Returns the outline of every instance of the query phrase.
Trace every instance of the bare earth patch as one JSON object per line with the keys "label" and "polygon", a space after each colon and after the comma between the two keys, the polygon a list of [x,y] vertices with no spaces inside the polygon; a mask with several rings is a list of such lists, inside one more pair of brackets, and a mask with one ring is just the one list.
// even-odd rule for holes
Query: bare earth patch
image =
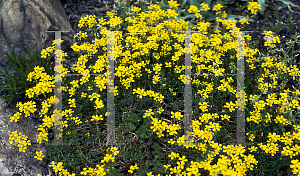
{"label": "bare earth patch", "polygon": [[[10,117],[14,115],[19,110],[16,108],[10,108],[6,106],[0,106],[0,175],[3,176],[21,175],[24,176],[37,176],[37,174],[44,175],[45,172],[49,174],[49,169],[47,172],[46,168],[42,167],[44,161],[40,161],[35,158],[36,154],[27,149],[32,147],[33,151],[39,150],[38,151],[42,150],[44,155],[46,156],[46,150],[39,144],[33,144],[27,148],[25,152],[19,152],[19,147],[15,146],[9,142],[9,137],[12,131],[16,131],[21,134],[27,136],[31,143],[36,142],[38,135],[38,130],[32,129],[35,126],[33,120],[28,117],[24,115],[21,116],[18,122],[10,122]],[[4,99],[0,99],[0,104],[4,103]],[[30,127],[26,127],[24,124],[28,125]]]}

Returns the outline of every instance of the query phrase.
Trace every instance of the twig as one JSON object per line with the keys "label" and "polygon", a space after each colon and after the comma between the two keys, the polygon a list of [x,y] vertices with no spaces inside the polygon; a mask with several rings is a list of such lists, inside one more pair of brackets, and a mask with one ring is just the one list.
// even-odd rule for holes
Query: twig
{"label": "twig", "polygon": [[293,11],[289,5],[288,3],[287,6],[288,8],[291,12],[300,14],[299,12]]}
{"label": "twig", "polygon": [[162,99],[163,104],[167,107],[174,108],[172,106],[164,102],[164,99]]}
{"label": "twig", "polygon": [[135,133],[128,131],[133,134],[134,134],[134,136],[138,139],[139,139],[137,135]]}
{"label": "twig", "polygon": [[163,120],[172,124],[172,122],[170,120],[162,118],[162,120]]}

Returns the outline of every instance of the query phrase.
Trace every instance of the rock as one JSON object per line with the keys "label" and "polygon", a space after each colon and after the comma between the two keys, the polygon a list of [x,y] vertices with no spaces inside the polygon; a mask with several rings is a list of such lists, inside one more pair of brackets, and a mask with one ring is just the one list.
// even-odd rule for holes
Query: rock
{"label": "rock", "polygon": [[282,6],[282,9],[284,9],[288,6],[285,4],[280,5]]}
{"label": "rock", "polygon": [[86,3],[86,1],[83,0],[79,2],[82,4],[83,5],[87,4]]}
{"label": "rock", "polygon": [[285,28],[284,28],[280,30],[280,35],[285,35],[287,33],[287,29]]}
{"label": "rock", "polygon": [[85,13],[89,11],[83,6],[81,6],[77,9],[82,13]]}
{"label": "rock", "polygon": [[89,9],[89,15],[94,15],[95,14],[95,10],[93,9]]}
{"label": "rock", "polygon": [[[9,62],[2,57],[7,57],[4,52],[11,54],[15,46],[15,52],[17,57],[23,56],[23,53],[27,52],[29,48],[34,53],[36,49],[40,50],[51,46],[54,39],[55,33],[51,32],[45,32],[52,30],[73,30],[68,20],[68,16],[66,14],[64,9],[61,4],[60,0],[7,0],[3,1],[0,1],[0,54],[0,63],[4,66]],[[74,40],[70,38],[67,33],[62,33],[62,40],[66,41],[61,45],[63,46],[70,47]],[[40,53],[37,54],[40,56]]]}
{"label": "rock", "polygon": [[[95,15],[98,16],[103,16],[103,13],[99,10],[97,11],[95,11]],[[299,21],[300,21],[300,20],[299,19]]]}
{"label": "rock", "polygon": [[80,16],[76,15],[70,15],[69,18],[71,20],[68,20],[72,23],[77,21],[80,20]]}
{"label": "rock", "polygon": [[65,11],[68,16],[71,12],[71,9],[66,9]]}
{"label": "rock", "polygon": [[97,2],[93,1],[88,2],[91,3],[89,5],[94,7],[96,4],[96,3]]}
{"label": "rock", "polygon": [[94,6],[88,6],[88,9],[94,9]]}
{"label": "rock", "polygon": [[2,160],[4,159],[0,159],[0,175],[3,176],[10,176],[13,174],[11,173],[10,173],[8,169],[2,164]]}
{"label": "rock", "polygon": [[100,1],[100,2],[95,5],[95,7],[103,7],[105,4],[104,3]]}
{"label": "rock", "polygon": [[81,18],[87,17],[85,16],[88,15],[88,13],[82,13],[81,16]]}
{"label": "rock", "polygon": [[[19,175],[26,176],[31,176],[39,174],[44,175],[49,174],[48,165],[46,165],[47,169],[45,171],[45,167],[40,166],[46,160],[40,161],[35,158],[36,154],[27,149],[24,154],[24,152],[19,152],[19,148],[10,143],[9,139],[11,132],[16,131],[21,132],[22,135],[28,136],[28,138],[32,144],[32,146],[28,146],[34,151],[38,151],[42,150],[44,155],[46,156],[46,149],[40,144],[33,144],[33,142],[37,142],[38,130],[28,128],[36,125],[33,120],[23,114],[20,118],[18,122],[10,122],[10,117],[14,115],[18,110],[16,107],[3,105],[0,109],[0,144],[1,142],[0,149],[0,176],[15,176]],[[5,101],[0,98],[1,104]],[[32,147],[33,145],[38,148]],[[25,126],[23,123],[29,126]]]}
{"label": "rock", "polygon": [[236,0],[230,0],[226,3],[229,5],[231,5],[235,4]]}
{"label": "rock", "polygon": [[108,7],[104,6],[105,7],[100,8],[100,12],[103,13],[107,13],[105,12],[112,10]]}

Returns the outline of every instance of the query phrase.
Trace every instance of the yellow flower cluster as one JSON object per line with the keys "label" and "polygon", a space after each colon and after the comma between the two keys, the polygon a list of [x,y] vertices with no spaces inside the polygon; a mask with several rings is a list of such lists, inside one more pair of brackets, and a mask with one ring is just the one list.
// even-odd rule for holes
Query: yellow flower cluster
{"label": "yellow flower cluster", "polygon": [[27,81],[28,81],[32,82],[32,78],[36,79],[34,80],[40,79],[41,83],[40,81],[35,87],[27,89],[26,91],[26,95],[30,98],[33,98],[35,93],[37,95],[38,95],[52,92],[52,88],[56,87],[53,85],[54,81],[52,81],[54,78],[54,76],[50,76],[45,74],[47,73],[42,73],[46,70],[43,68],[41,68],[38,66],[34,68],[34,71],[29,73],[28,76]]}
{"label": "yellow flower cluster", "polygon": [[43,49],[41,52],[41,58],[45,58],[50,56],[50,53],[53,53],[53,51],[55,48],[55,46],[51,46],[53,47],[48,47],[47,49]]}
{"label": "yellow flower cluster", "polygon": [[41,150],[40,152],[36,151],[36,155],[38,155],[33,158],[36,158],[38,160],[42,160],[42,158],[44,158],[43,152]]}
{"label": "yellow flower cluster", "polygon": [[288,124],[291,125],[291,122],[289,121],[281,115],[280,117],[279,115],[275,117],[277,118],[273,121],[275,121],[275,123],[280,123],[284,125]]}
{"label": "yellow flower cluster", "polygon": [[178,125],[180,124],[172,124],[167,126],[167,133],[168,131],[169,135],[172,135],[177,134],[177,130],[181,129],[182,128]]}
{"label": "yellow flower cluster", "polygon": [[[128,89],[136,76],[141,77],[142,66],[149,74],[153,71],[145,68],[149,60],[143,61],[139,58],[148,54],[150,49],[154,49],[153,56],[158,62],[162,56],[171,58],[165,63],[169,67],[174,66],[175,74],[181,74],[177,77],[182,80],[190,80],[180,73],[186,68],[177,64],[184,51],[180,44],[184,43],[185,35],[167,31],[184,31],[188,29],[187,23],[183,20],[169,22],[157,23],[165,17],[172,18],[176,17],[175,11],[170,10],[165,12],[156,5],[152,5],[147,9],[152,10],[150,14],[140,13],[141,22],[138,22],[138,18],[132,19],[128,17],[124,20],[134,24],[127,28],[132,35],[136,30],[152,33],[147,43],[143,43],[133,37],[126,39],[126,47],[131,41],[134,53],[122,51],[123,47],[116,42],[123,37],[119,33],[115,38],[115,58],[124,57],[116,69],[116,74],[120,79],[121,84]],[[208,151],[207,160],[199,162],[191,161],[191,165],[184,171],[187,160],[185,156],[179,157],[179,154],[171,153],[171,159],[178,159],[177,166],[165,165],[166,169],[170,168],[170,174],[198,174],[200,168],[209,171],[210,175],[244,175],[248,169],[252,170],[257,162],[252,154],[246,155],[244,147],[231,145],[225,146],[213,142],[214,133],[220,131],[220,125],[212,121],[220,118],[218,114],[203,113],[199,119],[192,121],[192,142],[199,140],[205,143],[191,144],[187,145],[184,140],[185,136],[176,136],[167,143],[182,145],[187,148],[191,147],[203,152],[207,152],[209,146],[214,149]],[[69,99],[70,109],[62,112],[62,117],[70,116],[77,124],[83,123],[79,119],[72,117],[72,109],[76,109],[75,98],[72,98],[79,89],[79,84],[92,83],[96,84],[89,84],[87,93],[81,92],[81,98],[88,102],[88,98],[96,103],[95,110],[105,107],[98,93],[90,94],[91,90],[106,90],[107,76],[98,76],[93,80],[89,80],[91,69],[95,73],[103,71],[105,67],[107,55],[99,56],[94,66],[86,68],[86,64],[91,56],[97,53],[100,47],[107,52],[107,33],[102,31],[104,38],[94,40],[92,44],[73,45],[72,49],[77,52],[81,50],[87,53],[78,58],[78,62],[70,69],[85,75],[78,81],[71,82],[72,87],[62,86],[59,91],[69,92]],[[203,33],[191,34],[193,62],[196,66],[197,74],[206,69],[219,76],[225,71],[219,65],[225,53],[231,50],[236,50],[237,46],[235,39],[236,33],[222,35],[217,29],[210,39],[206,34],[211,23],[199,22],[196,27]],[[272,121],[284,125],[292,123],[281,115],[284,111],[290,111],[291,107],[298,108],[300,103],[296,100],[288,100],[288,92],[280,93],[281,97],[277,100],[276,94],[268,94],[267,100],[262,100],[263,96],[249,95],[249,99],[255,110],[249,113],[251,117],[247,117],[247,122],[253,122],[257,124]],[[291,133],[285,133],[279,138],[277,134],[268,134],[269,139],[266,144],[258,143],[259,147],[268,154],[275,155],[279,148],[275,141],[279,141],[290,147],[283,146],[282,154],[288,156],[298,156],[299,146],[290,146],[295,140],[300,140],[300,132]],[[37,66],[34,71],[28,74],[28,81],[40,79],[38,85],[26,91],[26,95],[30,98],[43,94],[52,93],[55,84],[54,77],[44,73],[44,69]],[[259,79],[259,90],[264,94],[270,93],[269,88],[277,87],[276,75],[271,73],[272,60],[269,56],[262,65],[264,73]],[[46,129],[53,126],[54,115],[50,117],[45,115],[50,107],[61,100],[50,98],[42,103],[41,118],[44,114],[43,124],[38,130],[40,131],[37,142],[48,141]],[[175,135],[180,128],[179,124],[169,124],[151,116],[155,113],[149,108],[142,117],[151,117],[153,126],[149,127],[160,137],[164,136],[163,132],[167,130],[170,135]],[[27,116],[36,111],[34,102],[18,103],[19,112],[10,118],[17,123],[22,111]],[[19,137],[16,130],[10,137],[10,143],[18,144],[19,150],[24,152],[30,143],[24,135]],[[138,94],[139,98],[148,95],[158,102],[162,103],[163,95],[150,90],[146,91],[140,88],[133,89],[133,94]],[[105,30],[101,25],[108,24],[114,28],[122,21],[109,11],[108,14],[111,18],[108,23],[103,19],[98,20],[98,29]],[[253,57],[257,51],[245,46],[246,61],[252,69],[259,59]],[[299,76],[299,70],[295,67],[286,67],[284,63],[275,64],[278,70],[289,74],[294,77]],[[267,120],[263,119],[262,111],[266,109],[266,105],[280,107],[279,114],[275,119],[266,113]],[[96,17],[91,15],[81,19],[79,27],[86,27],[93,28],[97,23]],[[104,166],[97,165],[98,169],[84,168],[81,174],[86,175],[105,175]],[[235,21],[217,18],[217,22],[229,29],[239,31]],[[226,91],[236,94],[231,85],[234,81],[229,77],[228,82],[221,80],[221,85],[217,90]],[[153,80],[154,84],[160,80],[159,74],[162,64],[155,64],[153,68],[154,75]],[[203,94],[205,99],[214,90],[212,85],[205,83],[208,87],[204,90],[198,90],[199,94]],[[60,171],[66,175],[70,175],[63,167],[61,162],[56,166],[54,160],[51,164],[55,172]],[[101,162],[115,161],[113,155],[119,154],[115,148],[110,150],[113,154],[107,154]],[[249,3],[248,9],[254,15],[259,7],[257,2]],[[41,52],[42,58],[46,58],[54,50],[53,46]],[[230,101],[224,107],[233,112],[238,104]],[[291,167],[295,173],[299,172],[299,162],[293,159]],[[195,6],[191,6],[188,12],[195,13],[197,17],[201,17],[199,9]],[[61,69],[62,77],[69,72],[67,68],[55,66],[55,71]],[[166,52],[158,52],[159,43],[163,40],[167,41],[162,47]],[[199,108],[206,112],[208,102],[202,102]],[[182,114],[173,112],[171,117],[180,120]],[[209,10],[208,4],[201,3],[201,11]],[[93,115],[90,120],[103,120],[103,116]],[[222,6],[217,4],[213,9],[219,14]],[[64,60],[65,54],[59,50],[56,54]],[[173,0],[168,2],[171,7],[177,7],[177,3]],[[139,168],[135,164],[128,172],[132,173]],[[222,120],[229,120],[230,116],[221,114]],[[216,164],[211,163],[218,154],[220,157]],[[81,33],[76,36],[83,39],[87,34]],[[249,140],[254,142],[255,136],[250,133]],[[38,151],[36,158],[41,159],[43,154]],[[176,51],[172,57],[170,55],[173,46]],[[252,146],[249,151],[256,151],[258,147]],[[272,82],[265,83],[267,77],[271,78]],[[208,50],[199,49],[199,47],[213,48]],[[156,23],[156,27],[144,25]],[[68,127],[65,120],[61,126]],[[223,150],[228,156],[219,154]],[[166,43],[175,43],[169,47]],[[54,110],[55,115],[61,113]],[[226,11],[224,13],[222,17],[226,17]],[[140,63],[132,59],[142,61]],[[115,97],[118,91],[115,89]],[[159,108],[158,113],[163,112]],[[206,124],[204,130],[202,124]],[[126,66],[127,62],[132,65]],[[139,12],[136,7],[134,11]],[[264,34],[271,36],[268,32]],[[54,41],[54,44],[61,41]],[[298,132],[300,127],[297,127]]]}
{"label": "yellow flower cluster", "polygon": [[[276,43],[281,43],[278,36],[274,37],[272,33],[272,31],[263,31],[264,36],[265,35],[264,39],[267,41],[264,43],[264,46],[271,46],[271,44]],[[273,46],[274,48],[274,45]]]}
{"label": "yellow flower cluster", "polygon": [[109,151],[110,150],[113,154],[114,155],[116,156],[119,152],[117,148],[118,147],[114,147],[110,148],[109,150],[109,148],[105,151]]}
{"label": "yellow flower cluster", "polygon": [[[99,166],[98,164],[96,165],[97,169],[89,168],[90,169],[84,168],[83,171],[79,173],[81,174],[84,175],[106,175],[106,173],[104,169],[104,165]],[[67,170],[63,169],[63,163],[58,161],[57,166],[55,161],[52,161],[50,165],[48,166],[53,168],[55,173],[58,173],[59,171],[59,175],[68,176],[75,176],[75,174],[70,174]],[[102,161],[101,159],[101,163],[108,162],[109,162],[110,159],[113,163],[114,161],[114,156],[113,158],[112,154],[106,154],[106,155]],[[105,151],[109,151],[113,153],[113,155],[117,155],[119,152],[117,149],[117,147],[111,147],[113,148],[109,148]],[[111,168],[114,169],[114,167]],[[109,172],[109,169],[108,170]]]}
{"label": "yellow flower cluster", "polygon": [[134,6],[132,10],[133,11],[137,13],[141,11],[141,8],[136,7]]}
{"label": "yellow flower cluster", "polygon": [[153,129],[153,132],[158,131],[157,133],[158,137],[162,138],[161,137],[165,135],[163,134],[162,134],[166,129],[167,122],[166,124],[166,122],[162,122],[162,120],[158,120],[157,118],[153,118],[151,117],[153,126],[150,127],[150,129]]}
{"label": "yellow flower cluster", "polygon": [[197,10],[199,9],[195,6],[193,5],[192,4],[188,10],[189,13],[194,13],[197,18],[199,18],[203,16],[200,14],[200,10]]}
{"label": "yellow flower cluster", "polygon": [[263,145],[262,143],[259,143],[258,146],[267,153],[269,153],[273,156],[275,155],[278,150],[279,152],[279,149],[276,143],[267,143],[267,145]]}
{"label": "yellow flower cluster", "polygon": [[201,10],[206,11],[210,10],[209,6],[207,5],[209,4],[202,3],[200,4],[202,8]]}
{"label": "yellow flower cluster", "polygon": [[300,173],[300,164],[299,160],[293,160],[291,161],[292,165],[289,167],[293,169],[292,171],[294,175],[295,174],[299,175]]}
{"label": "yellow flower cluster", "polygon": [[234,94],[236,93],[236,90],[233,90],[233,89],[229,84],[233,82],[233,80],[230,76],[230,78],[228,78],[228,82],[227,83],[225,79],[219,81],[223,83],[222,85],[218,87],[218,90],[221,90],[225,92],[228,90],[230,90],[228,91]]}
{"label": "yellow flower cluster", "polygon": [[172,114],[171,118],[175,118],[179,120],[183,117],[183,114],[182,116],[180,112],[175,112],[175,114],[172,110],[171,112],[171,116]]}
{"label": "yellow flower cluster", "polygon": [[207,102],[202,102],[204,103],[199,102],[199,106],[200,104],[199,109],[200,109],[204,112],[208,111],[207,108],[209,106]]}
{"label": "yellow flower cluster", "polygon": [[139,94],[139,98],[143,98],[141,97],[149,95],[150,97],[154,97],[154,100],[158,102],[162,103],[162,101],[164,98],[164,96],[158,93],[153,92],[155,91],[150,90],[146,91],[144,89],[140,89],[139,86],[137,89],[133,89],[133,94]]}
{"label": "yellow flower cluster", "polygon": [[98,116],[100,115],[93,115],[91,121],[97,120],[95,121],[103,120],[103,117],[102,119],[103,115]]}
{"label": "yellow flower cluster", "polygon": [[249,24],[249,20],[244,18],[238,21],[242,24],[246,24],[244,23]]}
{"label": "yellow flower cluster", "polygon": [[16,123],[19,119],[21,115],[21,114],[22,113],[18,112],[16,113],[12,116],[10,118],[10,122],[15,121]]}
{"label": "yellow flower cluster", "polygon": [[[172,153],[168,156],[173,160],[177,158],[178,158],[177,166],[173,168],[170,168],[170,174],[184,174],[188,175],[195,174],[195,175],[199,174],[199,169],[204,168],[202,169],[208,170],[210,171],[210,175],[216,175],[220,174],[227,175],[244,175],[247,170],[248,169],[253,170],[253,164],[259,163],[255,160],[253,155],[251,155],[247,156],[243,154],[245,151],[242,146],[224,146],[223,152],[227,152],[227,153],[231,158],[231,160],[228,156],[220,155],[220,158],[216,164],[212,166],[210,164],[214,156],[219,153],[220,150],[221,152],[221,146],[220,144],[212,143],[211,145],[214,149],[215,151],[208,155],[208,161],[204,162],[205,161],[197,162],[191,161],[191,165],[185,169],[187,170],[182,172],[182,170],[184,167],[186,161],[189,161],[184,157],[186,156],[180,157],[178,153],[170,152]],[[230,165],[232,159],[234,163],[235,163],[241,167],[236,167],[232,168]],[[171,165],[164,165],[164,166],[167,170]],[[244,162],[242,159],[239,159],[239,155],[244,158]]]}
{"label": "yellow flower cluster", "polygon": [[79,173],[81,174],[84,175],[93,175],[91,176],[98,175],[106,175],[106,173],[104,167],[106,165],[101,165],[101,166],[97,164],[96,167],[98,167],[94,169],[92,168],[86,169],[88,168],[83,168],[83,171]]}
{"label": "yellow flower cluster", "polygon": [[213,85],[214,84],[205,82],[202,84],[207,85],[206,89],[204,90],[198,90],[197,94],[199,94],[205,98],[206,100],[209,96],[207,95],[210,94],[213,90]]}
{"label": "yellow flower cluster", "polygon": [[176,8],[180,5],[176,3],[178,2],[171,0],[169,2],[168,0],[168,3],[172,9],[173,8],[175,7]]}
{"label": "yellow flower cluster", "polygon": [[133,173],[134,170],[139,169],[139,168],[136,163],[133,167],[133,165],[130,166],[130,170],[128,170],[129,173]]}
{"label": "yellow flower cluster", "polygon": [[90,28],[94,27],[95,24],[97,24],[97,21],[95,20],[96,16],[94,15],[88,15],[85,17],[80,19],[78,26],[79,28],[86,27]]}
{"label": "yellow flower cluster", "polygon": [[52,127],[54,122],[55,122],[54,118],[51,118],[46,115],[45,115],[43,119],[42,120],[43,122],[41,126],[44,127],[48,126],[46,127],[51,128]]}
{"label": "yellow flower cluster", "polygon": [[300,76],[300,72],[296,65],[292,65],[289,69],[288,67],[287,69],[289,73],[289,75],[293,77],[294,80],[295,78],[295,76]]}
{"label": "yellow flower cluster", "polygon": [[75,36],[74,34],[74,38],[76,38],[77,37],[80,41],[81,39],[82,38],[86,39],[88,37],[87,32],[82,33],[80,30]]}
{"label": "yellow flower cluster", "polygon": [[250,141],[254,141],[255,137],[253,134],[246,133],[246,135],[250,135],[249,138]]}
{"label": "yellow flower cluster", "polygon": [[63,164],[62,162],[58,162],[56,166],[56,162],[54,161],[52,161],[49,166],[50,167],[52,167],[55,173],[59,173],[59,175],[68,176],[75,176],[75,175],[74,173],[70,174],[67,170],[63,168]]}
{"label": "yellow flower cluster", "polygon": [[216,4],[213,8],[214,11],[219,11],[224,7],[220,4]]}
{"label": "yellow flower cluster", "polygon": [[[71,116],[71,120],[74,120],[76,125],[78,125],[82,124],[82,121],[78,118],[80,117],[72,117]],[[70,118],[65,119],[68,120],[70,119]],[[91,121],[92,121],[92,120],[91,119]]]}
{"label": "yellow flower cluster", "polygon": [[257,10],[260,9],[261,9],[259,4],[256,2],[249,2],[249,5],[247,7],[248,10],[251,10],[251,14],[257,15],[255,14],[257,14]]}
{"label": "yellow flower cluster", "polygon": [[108,162],[109,162],[110,159],[113,163],[114,161],[114,156],[113,158],[112,154],[106,154],[106,155],[102,161],[101,159],[101,163]]}
{"label": "yellow flower cluster", "polygon": [[9,138],[9,140],[10,144],[14,144],[12,145],[17,146],[17,144],[19,148],[19,152],[25,152],[26,148],[27,150],[27,145],[31,145],[31,143],[29,139],[27,142],[27,139],[28,137],[24,135],[21,135],[21,132],[19,133],[20,135],[17,134],[17,131],[13,131]]}

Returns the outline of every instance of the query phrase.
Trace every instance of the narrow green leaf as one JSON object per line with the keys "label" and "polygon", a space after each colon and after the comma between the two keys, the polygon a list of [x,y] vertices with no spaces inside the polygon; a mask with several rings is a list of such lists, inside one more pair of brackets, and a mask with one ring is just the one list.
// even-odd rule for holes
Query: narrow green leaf
{"label": "narrow green leaf", "polygon": [[184,0],[181,6],[182,7],[186,4],[187,0]]}
{"label": "narrow green leaf", "polygon": [[190,13],[186,11],[181,12],[184,13],[186,15],[190,15]]}
{"label": "narrow green leaf", "polygon": [[[205,3],[206,4],[208,4],[208,8],[209,6],[211,11],[212,9],[211,4],[211,0],[206,0]],[[205,17],[207,17],[208,13],[208,11],[205,12]]]}
{"label": "narrow green leaf", "polygon": [[191,0],[190,2],[191,4],[189,5],[193,5],[196,6],[200,11],[200,3],[196,0]]}
{"label": "narrow green leaf", "polygon": [[285,4],[289,4],[295,7],[298,7],[296,5],[291,2],[287,0],[278,0],[276,1],[280,1]]}
{"label": "narrow green leaf", "polygon": [[265,9],[265,0],[257,0],[258,4],[259,4],[261,9],[259,9],[260,13],[263,14]]}

